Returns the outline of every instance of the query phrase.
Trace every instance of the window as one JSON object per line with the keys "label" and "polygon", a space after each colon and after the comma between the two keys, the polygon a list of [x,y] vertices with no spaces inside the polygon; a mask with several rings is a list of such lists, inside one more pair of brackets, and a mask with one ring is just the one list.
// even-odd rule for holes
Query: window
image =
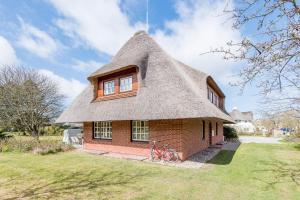
{"label": "window", "polygon": [[110,121],[102,121],[100,122],[94,122],[94,138],[103,139],[112,139],[112,122]]}
{"label": "window", "polygon": [[210,102],[214,104],[218,107],[220,107],[220,99],[218,95],[215,91],[210,88],[208,88],[208,98]]}
{"label": "window", "polygon": [[149,141],[149,122],[147,121],[132,121],[132,140],[135,141]]}
{"label": "window", "polygon": [[218,123],[216,121],[216,135],[218,135]]}
{"label": "window", "polygon": [[202,124],[202,140],[206,139],[205,138],[205,122],[203,119]]}
{"label": "window", "polygon": [[213,104],[213,93],[214,92],[210,91],[210,100]]}
{"label": "window", "polygon": [[130,77],[121,78],[120,81],[120,92],[123,92],[132,90],[132,76],[128,76]]}
{"label": "window", "polygon": [[214,103],[216,106],[218,101],[218,97],[215,93],[214,95]]}
{"label": "window", "polygon": [[207,98],[210,99],[210,90],[208,86],[207,89]]}
{"label": "window", "polygon": [[106,95],[113,94],[115,91],[114,81],[106,81],[108,82],[104,82],[104,95]]}

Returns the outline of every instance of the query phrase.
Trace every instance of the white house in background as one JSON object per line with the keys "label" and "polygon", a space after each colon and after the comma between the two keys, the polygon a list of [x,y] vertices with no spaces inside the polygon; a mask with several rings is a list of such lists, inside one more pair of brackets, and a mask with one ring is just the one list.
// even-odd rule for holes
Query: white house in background
{"label": "white house in background", "polygon": [[236,108],[238,107],[234,107],[232,111],[232,112],[229,113],[230,115],[234,120],[236,124],[230,125],[233,127],[237,130],[238,133],[250,134],[254,134],[256,130],[253,119],[253,114],[251,111],[243,112],[240,111]]}

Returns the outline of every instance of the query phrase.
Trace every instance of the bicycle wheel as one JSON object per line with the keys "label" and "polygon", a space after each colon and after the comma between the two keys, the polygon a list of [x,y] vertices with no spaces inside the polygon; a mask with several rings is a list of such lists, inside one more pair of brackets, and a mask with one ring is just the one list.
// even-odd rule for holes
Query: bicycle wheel
{"label": "bicycle wheel", "polygon": [[160,161],[161,158],[154,148],[151,148],[150,153],[150,158],[152,162],[156,161]]}
{"label": "bicycle wheel", "polygon": [[155,157],[155,153],[153,148],[151,148],[150,153],[150,158],[152,162],[154,161]]}
{"label": "bicycle wheel", "polygon": [[163,157],[164,161],[171,162],[177,162],[179,159],[178,153],[173,149],[169,149],[165,151]]}

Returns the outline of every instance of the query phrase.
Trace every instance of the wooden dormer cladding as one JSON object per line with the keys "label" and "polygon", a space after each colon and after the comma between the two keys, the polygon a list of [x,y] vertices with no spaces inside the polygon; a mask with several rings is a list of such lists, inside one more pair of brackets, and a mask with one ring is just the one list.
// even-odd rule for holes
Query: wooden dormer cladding
{"label": "wooden dormer cladding", "polygon": [[[96,84],[95,87],[95,96],[96,96],[95,100],[98,101],[110,100],[115,99],[136,96],[138,88],[138,80],[137,76],[138,72],[138,68],[136,67],[131,67],[120,71],[111,73],[97,78],[94,84]],[[121,92],[120,87],[120,81],[122,78],[126,78],[127,77],[132,77],[132,86],[131,90]],[[114,84],[114,92],[110,94],[105,94],[104,91],[104,84],[107,82],[113,82]]]}
{"label": "wooden dormer cladding", "polygon": [[218,107],[223,110],[225,110],[225,96],[224,94],[212,78],[209,76],[207,79],[207,98],[214,104]]}

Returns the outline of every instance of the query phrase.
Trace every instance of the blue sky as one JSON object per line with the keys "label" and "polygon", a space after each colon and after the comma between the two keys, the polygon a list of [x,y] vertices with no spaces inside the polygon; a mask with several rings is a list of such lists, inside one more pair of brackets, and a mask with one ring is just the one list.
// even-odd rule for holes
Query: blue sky
{"label": "blue sky", "polygon": [[[88,83],[86,77],[95,70],[108,62],[117,51],[137,30],[145,29],[146,0],[35,0],[18,1],[0,0],[0,64],[15,64],[35,68],[58,82],[61,92],[68,97],[67,104],[79,94]],[[200,56],[200,54],[213,48],[225,45],[230,40],[235,41],[241,39],[244,34],[251,30],[244,29],[245,32],[240,32],[231,28],[232,21],[228,20],[228,16],[222,14],[225,5],[225,1],[214,1],[188,0],[184,1],[174,0],[149,0],[149,34],[171,55],[177,59],[189,65],[212,75],[220,86],[226,95],[226,107],[229,112],[235,106],[244,111],[256,111],[258,99],[255,87],[248,87],[243,95],[239,95],[239,88],[231,87],[228,83],[238,79],[235,75],[244,64],[228,61],[224,61],[220,55],[208,55]],[[233,3],[229,1],[228,6],[234,7]]]}

